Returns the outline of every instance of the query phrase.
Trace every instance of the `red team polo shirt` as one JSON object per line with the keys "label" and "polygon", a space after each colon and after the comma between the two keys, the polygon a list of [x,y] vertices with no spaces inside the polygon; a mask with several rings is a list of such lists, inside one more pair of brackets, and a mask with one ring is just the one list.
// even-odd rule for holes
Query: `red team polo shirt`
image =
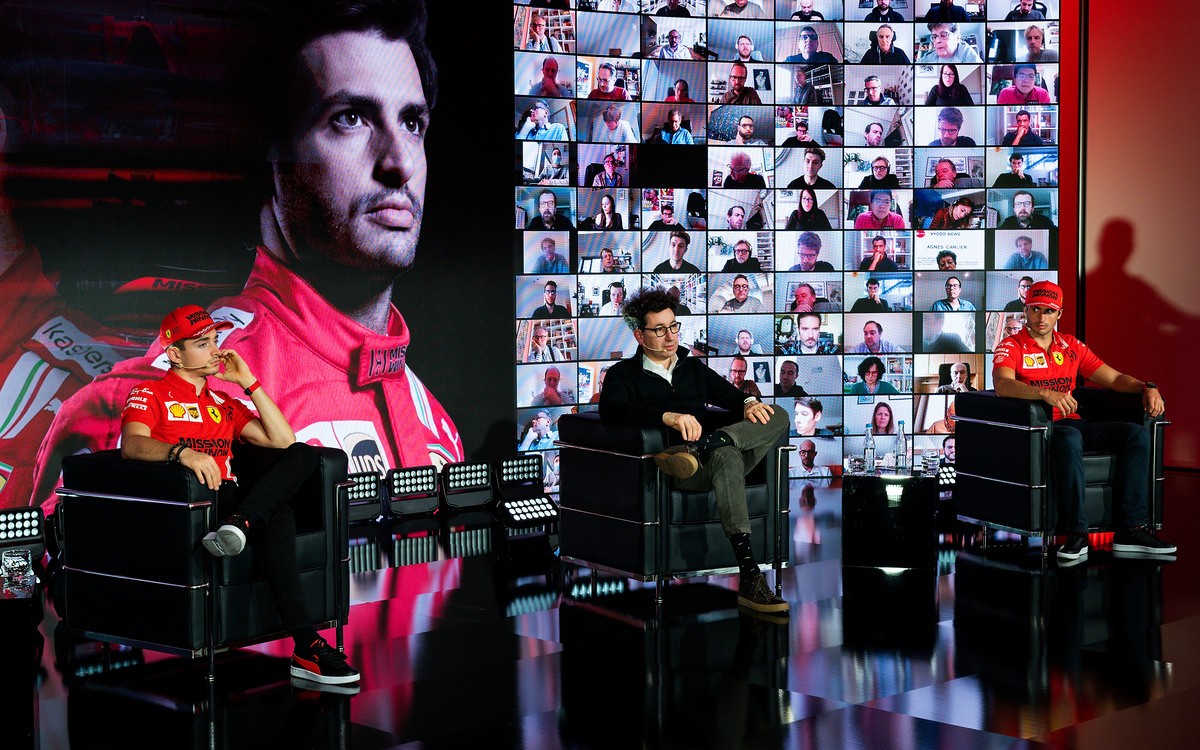
{"label": "red team polo shirt", "polygon": [[[1015,372],[1017,381],[1036,387],[1063,393],[1070,393],[1074,388],[1079,374],[1088,379],[1105,363],[1086,346],[1071,335],[1054,332],[1048,353],[1038,345],[1025,328],[1020,333],[1006,338],[999,343],[994,352],[993,365],[1011,368]],[[1059,409],[1053,408],[1052,419],[1057,420],[1064,418]],[[1068,418],[1079,419],[1078,414],[1071,414]]]}
{"label": "red team polo shirt", "polygon": [[171,370],[162,379],[142,382],[131,391],[122,412],[122,425],[132,422],[139,422],[149,426],[153,439],[172,444],[181,443],[190,449],[212,456],[222,469],[224,480],[234,480],[231,464],[233,441],[256,415],[237,399],[211,391],[206,385],[200,394],[196,394],[195,387]]}

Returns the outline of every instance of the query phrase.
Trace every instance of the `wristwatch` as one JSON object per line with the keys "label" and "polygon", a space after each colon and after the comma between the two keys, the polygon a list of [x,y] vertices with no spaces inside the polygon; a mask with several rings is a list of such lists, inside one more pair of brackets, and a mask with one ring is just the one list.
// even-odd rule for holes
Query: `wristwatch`
{"label": "wristwatch", "polygon": [[1143,392],[1144,392],[1150,389],[1158,389],[1158,385],[1152,381],[1148,381],[1143,384]]}

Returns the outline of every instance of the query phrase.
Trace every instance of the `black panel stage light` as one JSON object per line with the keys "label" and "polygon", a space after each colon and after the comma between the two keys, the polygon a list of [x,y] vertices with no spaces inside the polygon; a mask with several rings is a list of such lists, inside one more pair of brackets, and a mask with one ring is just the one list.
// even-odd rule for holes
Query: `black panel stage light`
{"label": "black panel stage light", "polygon": [[464,462],[446,464],[442,469],[442,485],[447,509],[461,509],[476,508],[488,504],[493,498],[490,467],[487,462]]}
{"label": "black panel stage light", "polygon": [[42,508],[30,508],[0,509],[0,549],[9,549],[20,548],[29,550],[31,560],[36,561],[41,558],[45,550],[44,537],[44,518]]}
{"label": "black panel stage light", "polygon": [[349,500],[349,522],[357,522],[377,519],[382,515],[383,509],[381,497],[381,476],[375,472],[362,472],[348,475],[346,480],[353,485],[348,488]]}
{"label": "black panel stage light", "polygon": [[501,460],[498,464],[497,485],[499,498],[497,511],[506,528],[537,530],[557,523],[559,515],[557,504],[544,492],[543,473],[543,456],[537,453],[531,453]]}
{"label": "black panel stage light", "polygon": [[388,507],[393,515],[404,516],[424,515],[432,513],[437,510],[439,503],[438,486],[438,472],[435,466],[413,467],[392,469],[385,475],[384,486],[388,499]]}

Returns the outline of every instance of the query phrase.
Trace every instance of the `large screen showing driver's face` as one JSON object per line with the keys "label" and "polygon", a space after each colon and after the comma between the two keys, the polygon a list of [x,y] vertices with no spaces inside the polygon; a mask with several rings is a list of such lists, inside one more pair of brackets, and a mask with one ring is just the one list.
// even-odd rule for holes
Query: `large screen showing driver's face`
{"label": "large screen showing driver's face", "polygon": [[870,433],[885,465],[895,460],[901,424],[917,452],[937,451],[953,462],[953,393],[989,387],[989,351],[1023,326],[1023,297],[1033,282],[1057,278],[1059,206],[1059,57],[1061,46],[1058,2],[943,2],[922,0],[566,0],[513,5],[513,129],[516,161],[514,267],[517,448],[546,452],[548,486],[557,481],[556,422],[563,413],[596,409],[609,365],[636,353],[636,341],[622,318],[623,302],[639,288],[660,287],[676,297],[683,345],[736,387],[787,412],[792,422],[791,476],[837,477]]}

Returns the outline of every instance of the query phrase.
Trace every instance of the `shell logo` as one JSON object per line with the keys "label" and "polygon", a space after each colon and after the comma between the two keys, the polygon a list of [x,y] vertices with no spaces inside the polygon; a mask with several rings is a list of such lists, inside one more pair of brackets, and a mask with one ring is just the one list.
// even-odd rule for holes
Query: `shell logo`
{"label": "shell logo", "polygon": [[1035,365],[1035,361],[1033,357],[1025,354],[1024,359],[1024,363],[1027,367],[1031,367]]}
{"label": "shell logo", "polygon": [[169,412],[174,418],[180,419],[184,417],[186,413],[186,409],[179,403],[173,403],[169,408]]}

